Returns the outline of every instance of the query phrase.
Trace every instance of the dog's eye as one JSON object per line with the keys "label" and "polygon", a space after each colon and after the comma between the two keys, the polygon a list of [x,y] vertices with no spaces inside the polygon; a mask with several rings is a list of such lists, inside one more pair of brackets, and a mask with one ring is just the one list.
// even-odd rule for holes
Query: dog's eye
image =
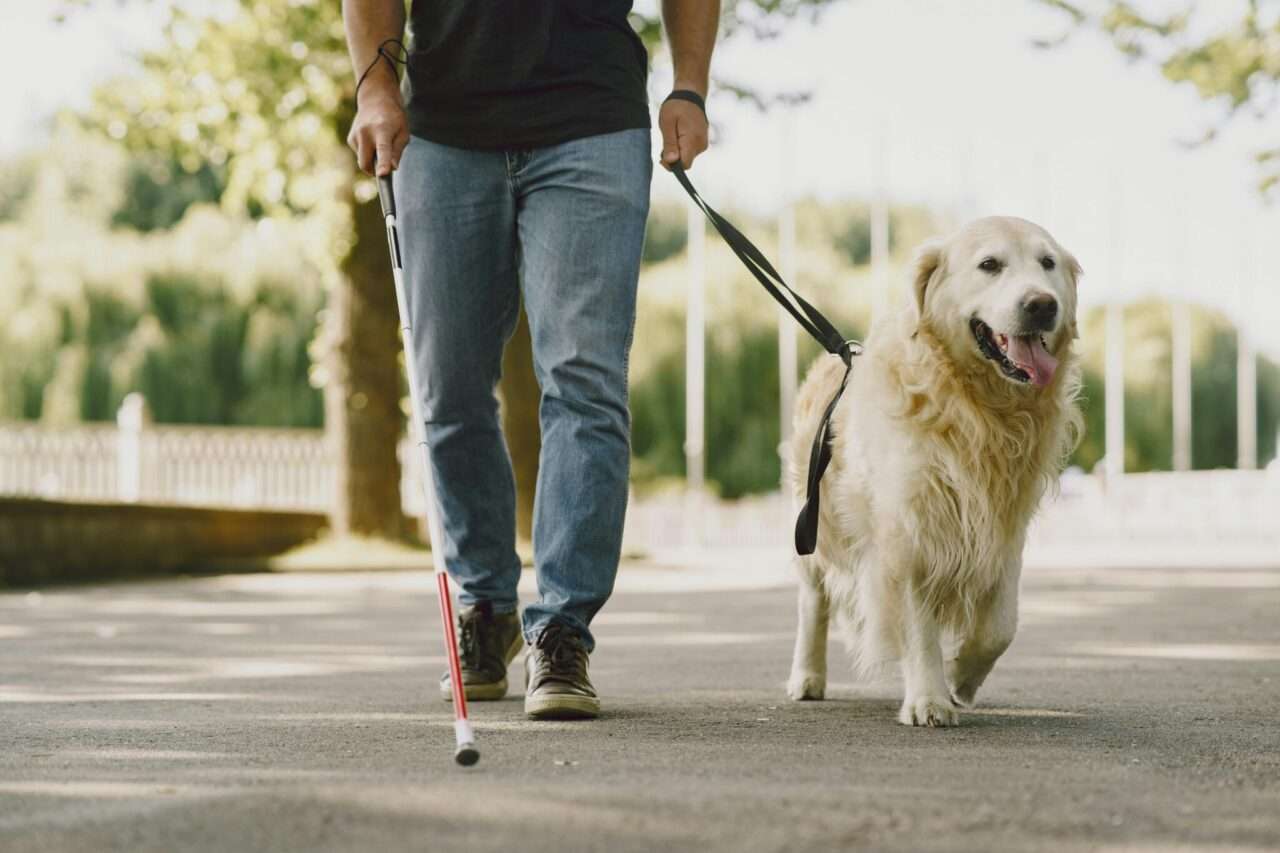
{"label": "dog's eye", "polygon": [[1000,271],[1001,265],[999,261],[991,256],[983,260],[979,265],[979,269],[989,273],[995,273]]}
{"label": "dog's eye", "polygon": [[1044,270],[1051,271],[1056,268],[1056,261],[1051,256],[1045,256],[1040,259],[1040,263]]}

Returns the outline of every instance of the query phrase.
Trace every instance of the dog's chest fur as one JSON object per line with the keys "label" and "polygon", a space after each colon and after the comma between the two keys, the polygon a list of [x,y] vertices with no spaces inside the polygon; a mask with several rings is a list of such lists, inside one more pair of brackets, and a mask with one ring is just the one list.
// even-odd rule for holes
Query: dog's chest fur
{"label": "dog's chest fur", "polygon": [[[841,421],[848,433],[836,438],[871,517],[861,527],[877,551],[906,557],[924,585],[936,591],[938,601],[971,602],[985,593],[1019,561],[1027,525],[1039,501],[1056,476],[1060,457],[1072,442],[1067,434],[1072,409],[1069,390],[1057,388],[1031,395],[986,372],[960,373],[925,332],[912,339],[880,340],[854,371],[864,371],[851,388],[850,414]],[[866,386],[866,399],[890,404],[887,409],[860,407],[859,385]]]}

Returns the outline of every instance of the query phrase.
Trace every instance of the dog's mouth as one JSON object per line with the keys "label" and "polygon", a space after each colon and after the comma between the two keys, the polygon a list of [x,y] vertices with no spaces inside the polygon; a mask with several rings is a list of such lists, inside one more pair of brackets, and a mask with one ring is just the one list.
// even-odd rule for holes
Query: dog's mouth
{"label": "dog's mouth", "polygon": [[970,321],[971,331],[980,351],[985,358],[994,362],[1004,376],[1015,382],[1043,387],[1051,382],[1059,362],[1049,351],[1043,336],[1038,333],[1023,335],[1008,335],[996,332],[984,322],[975,316]]}

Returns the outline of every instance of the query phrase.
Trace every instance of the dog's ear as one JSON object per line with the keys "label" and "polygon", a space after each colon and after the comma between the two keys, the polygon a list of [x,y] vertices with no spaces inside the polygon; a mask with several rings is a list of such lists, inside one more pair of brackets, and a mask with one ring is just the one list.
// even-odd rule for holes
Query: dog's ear
{"label": "dog's ear", "polygon": [[914,275],[912,290],[918,320],[924,316],[926,292],[942,270],[944,255],[943,248],[945,243],[940,239],[932,239],[925,242],[916,250],[913,263]]}
{"label": "dog's ear", "polygon": [[1079,279],[1083,276],[1084,272],[1082,267],[1078,260],[1069,252],[1064,249],[1062,253],[1065,261],[1068,274],[1068,278],[1073,288],[1077,287]]}
{"label": "dog's ear", "polygon": [[[1082,266],[1072,253],[1059,246],[1064,263],[1063,266],[1066,272],[1066,277],[1071,288],[1074,302],[1078,288],[1078,282],[1084,273]],[[1079,335],[1076,321],[1073,315],[1070,326],[1070,335],[1072,340],[1078,339]]]}

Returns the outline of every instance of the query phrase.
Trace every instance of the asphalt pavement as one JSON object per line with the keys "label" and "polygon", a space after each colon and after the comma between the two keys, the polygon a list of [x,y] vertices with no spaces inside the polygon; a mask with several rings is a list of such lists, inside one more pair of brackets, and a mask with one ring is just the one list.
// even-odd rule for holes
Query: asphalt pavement
{"label": "asphalt pavement", "polygon": [[784,695],[795,607],[784,561],[723,554],[626,563],[614,599],[599,619],[592,673],[606,708],[597,722],[536,723],[524,720],[520,698],[472,706],[483,758],[474,769],[453,766],[451,714],[434,687],[443,664],[431,577],[424,571],[249,574],[0,594],[0,851],[538,851],[1077,850],[1280,850],[1280,569],[1036,568],[1024,578],[1022,630],[958,729],[909,729],[896,724],[897,683],[855,684],[836,645],[827,702],[791,703]]}

